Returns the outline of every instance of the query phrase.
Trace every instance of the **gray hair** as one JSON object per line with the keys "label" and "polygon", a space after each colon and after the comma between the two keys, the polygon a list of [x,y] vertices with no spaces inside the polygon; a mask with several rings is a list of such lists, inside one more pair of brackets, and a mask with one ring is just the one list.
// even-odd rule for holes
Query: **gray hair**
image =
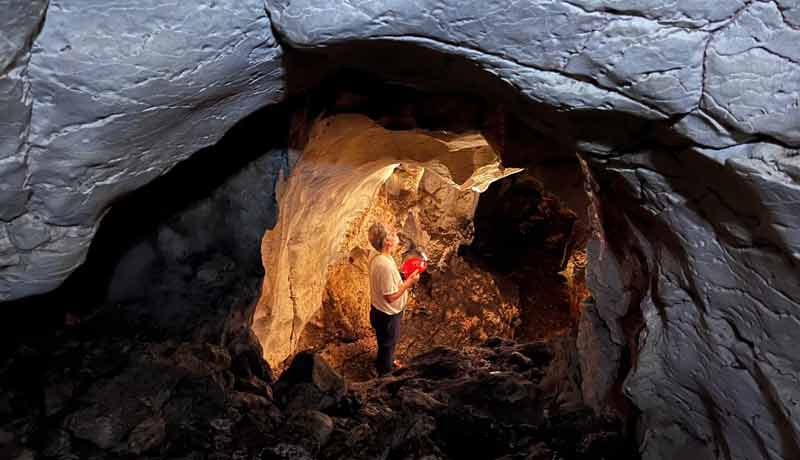
{"label": "gray hair", "polygon": [[380,223],[375,223],[368,229],[368,239],[370,243],[377,251],[381,252],[383,248],[384,241],[388,233],[386,228],[384,224]]}

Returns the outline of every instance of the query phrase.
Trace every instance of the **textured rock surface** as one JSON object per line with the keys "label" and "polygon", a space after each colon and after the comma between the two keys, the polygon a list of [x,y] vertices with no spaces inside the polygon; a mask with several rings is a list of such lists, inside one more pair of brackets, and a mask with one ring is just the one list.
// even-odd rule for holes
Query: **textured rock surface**
{"label": "textured rock surface", "polygon": [[0,299],[9,300],[53,289],[82,262],[99,219],[117,197],[138,188],[170,169],[174,164],[218,140],[239,118],[282,97],[283,88],[280,55],[261,1],[246,1],[208,1],[169,6],[154,1],[124,2],[50,2],[47,19],[30,52],[31,42],[39,24],[46,2],[3,2],[11,22],[3,21],[4,44],[0,54],[3,115],[17,118],[0,121],[0,219],[5,231],[28,234],[23,238],[0,239]]}
{"label": "textured rock surface", "polygon": [[[479,346],[460,349],[438,347],[414,359],[408,366],[385,377],[351,385],[347,393],[338,395],[335,403],[323,411],[304,409],[284,412],[285,421],[260,455],[263,460],[416,458],[440,460],[470,458],[505,460],[520,459],[548,460],[554,458],[596,460],[637,458],[633,440],[619,419],[595,414],[581,402],[574,338],[560,337],[549,342],[520,343],[494,338]],[[305,377],[294,382],[302,385],[325,380],[308,373],[310,364],[319,369],[327,368],[314,354],[302,353],[296,357],[290,368],[305,368]]]}
{"label": "textured rock surface", "polygon": [[[722,166],[691,150],[666,158],[662,152],[630,157],[629,162],[596,173],[602,201],[609,203],[608,193],[618,190],[615,205],[625,210],[623,215],[614,211],[606,212],[604,226],[632,235],[628,242],[615,241],[608,234],[609,246],[591,245],[592,259],[606,261],[591,268],[597,304],[595,314],[606,321],[611,338],[624,336],[621,323],[607,321],[622,304],[640,305],[646,327],[640,334],[634,371],[625,381],[625,391],[644,412],[645,425],[654,431],[645,443],[647,458],[667,458],[682,454],[715,459],[716,452],[732,458],[791,458],[797,450],[797,378],[800,368],[790,345],[800,339],[797,323],[798,302],[796,252],[791,221],[797,210],[785,211],[797,201],[799,186],[777,176],[769,161],[751,159],[729,160]],[[619,196],[640,197],[627,204]]]}
{"label": "textured rock surface", "polygon": [[[7,221],[24,213],[30,190],[25,185],[27,171],[26,164],[28,149],[27,139],[30,127],[32,99],[28,71],[31,45],[41,26],[47,6],[47,0],[24,2],[10,0],[4,0],[0,6],[6,14],[0,34],[0,92],[0,173],[0,220]],[[0,261],[0,267],[20,263],[19,257]],[[14,249],[5,244],[0,251]],[[0,299],[4,298],[0,288]]]}
{"label": "textured rock surface", "polygon": [[458,458],[513,459],[620,459],[635,458],[635,449],[615,419],[594,416],[580,401],[580,392],[577,387],[577,362],[568,338],[547,343],[518,344],[493,338],[481,347],[468,347],[458,350],[440,347],[414,359],[408,366],[387,377],[353,385],[348,404],[343,404],[334,418],[334,429],[327,444],[317,457],[325,459],[421,458],[442,459]]}
{"label": "textured rock surface", "polygon": [[648,1],[606,2],[570,1],[534,1],[524,4],[451,3],[434,0],[411,3],[374,3],[369,6],[316,0],[292,1],[268,0],[274,26],[290,44],[303,47],[321,47],[354,40],[391,40],[411,43],[472,59],[518,88],[527,98],[567,109],[581,108],[623,111],[650,118],[692,114],[690,120],[680,120],[681,132],[699,144],[718,144],[731,135],[740,140],[752,133],[771,137],[792,145],[800,145],[797,103],[800,66],[798,56],[797,8],[789,3],[734,1],[712,6],[689,0],[667,6]]}
{"label": "textured rock surface", "polygon": [[[0,409],[1,434],[0,451],[4,458],[15,458],[25,452],[20,445],[36,446],[31,458],[184,458],[195,455],[224,456],[237,449],[257,451],[267,445],[267,437],[282,424],[281,412],[271,401],[270,394],[245,383],[246,378],[259,383],[258,388],[269,388],[267,381],[249,376],[234,364],[237,358],[233,348],[218,345],[178,342],[155,343],[119,337],[93,336],[87,329],[59,331],[57,339],[39,348],[22,347],[0,364],[3,405]],[[41,381],[46,385],[45,400],[39,390]],[[45,413],[40,403],[51,403]]]}
{"label": "textured rock surface", "polygon": [[287,410],[293,412],[304,410],[324,410],[329,409],[335,405],[346,395],[346,383],[343,377],[328,365],[319,355],[308,352],[304,352],[295,356],[287,370],[282,374],[275,385],[275,395],[279,404]]}

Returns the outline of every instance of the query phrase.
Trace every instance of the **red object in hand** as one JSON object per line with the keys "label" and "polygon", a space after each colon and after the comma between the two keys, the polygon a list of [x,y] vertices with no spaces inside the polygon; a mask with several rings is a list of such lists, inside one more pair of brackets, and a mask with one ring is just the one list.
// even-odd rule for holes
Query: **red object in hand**
{"label": "red object in hand", "polygon": [[421,258],[417,257],[411,257],[405,261],[402,265],[401,270],[404,279],[408,279],[412,274],[417,269],[420,273],[424,272],[428,265],[427,261]]}

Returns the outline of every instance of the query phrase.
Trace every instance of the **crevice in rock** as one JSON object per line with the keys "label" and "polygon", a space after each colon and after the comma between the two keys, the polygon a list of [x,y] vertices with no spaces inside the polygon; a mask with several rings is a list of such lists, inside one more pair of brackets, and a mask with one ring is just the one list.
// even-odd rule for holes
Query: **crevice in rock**
{"label": "crevice in rock", "polygon": [[776,0],[772,0],[781,16],[784,23],[788,27],[792,29],[800,31],[800,25],[794,24],[786,18],[785,10],[780,3]]}

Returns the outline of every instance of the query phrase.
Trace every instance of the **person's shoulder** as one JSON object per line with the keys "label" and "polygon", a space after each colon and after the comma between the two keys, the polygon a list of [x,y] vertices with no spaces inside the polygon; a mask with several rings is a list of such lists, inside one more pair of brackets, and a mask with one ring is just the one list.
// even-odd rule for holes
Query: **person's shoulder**
{"label": "person's shoulder", "polygon": [[378,254],[373,258],[372,265],[382,267],[391,267],[393,262],[390,257],[384,254]]}
{"label": "person's shoulder", "polygon": [[378,253],[371,258],[369,262],[369,265],[371,268],[374,267],[384,264],[385,262],[383,254]]}

